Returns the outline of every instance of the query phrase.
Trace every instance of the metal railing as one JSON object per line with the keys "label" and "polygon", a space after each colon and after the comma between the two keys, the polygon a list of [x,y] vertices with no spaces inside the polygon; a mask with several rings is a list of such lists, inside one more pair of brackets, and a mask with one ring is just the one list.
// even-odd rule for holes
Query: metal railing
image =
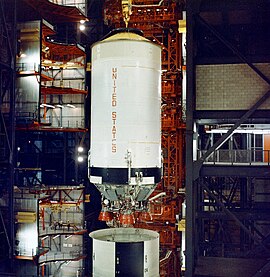
{"label": "metal railing", "polygon": [[51,124],[48,126],[52,127],[59,128],[85,128],[85,124],[84,119],[82,116],[47,116],[46,119],[42,119],[41,122],[44,123]]}
{"label": "metal railing", "polygon": [[[238,164],[259,165],[270,165],[270,150],[259,150],[255,149],[247,150],[238,149],[230,150],[218,149],[213,152],[208,156],[204,162],[204,163],[219,164],[223,163],[226,164]],[[202,157],[207,151],[208,150],[198,150],[198,158]]]}
{"label": "metal railing", "polygon": [[55,253],[50,253],[50,252],[45,255],[39,257],[39,263],[56,261],[63,260],[68,260],[66,261],[73,260],[77,260],[83,257],[84,255],[84,251],[82,250],[73,250],[66,253],[62,253],[64,252],[59,253],[53,252]]}
{"label": "metal railing", "polygon": [[16,63],[16,72],[28,72],[26,71],[32,72],[32,71],[36,72],[40,72],[40,64],[36,63]]}
{"label": "metal railing", "polygon": [[55,229],[53,225],[45,228],[45,229],[41,230],[43,231],[38,234],[41,236],[46,236],[61,235],[74,235],[74,232],[79,232],[84,230],[81,222],[75,222],[77,223],[72,223],[69,228],[65,225],[64,227]]}

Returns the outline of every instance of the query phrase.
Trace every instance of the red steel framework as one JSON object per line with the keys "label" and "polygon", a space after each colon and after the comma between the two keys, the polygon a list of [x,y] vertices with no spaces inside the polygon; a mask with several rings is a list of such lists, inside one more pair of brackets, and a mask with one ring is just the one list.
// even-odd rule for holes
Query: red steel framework
{"label": "red steel framework", "polygon": [[[128,27],[142,30],[145,37],[161,46],[163,50],[162,53],[162,138],[163,160],[163,180],[156,189],[153,195],[157,195],[164,191],[166,195],[149,202],[149,209],[150,219],[145,220],[139,216],[135,226],[137,227],[151,229],[159,232],[161,248],[163,256],[160,263],[160,276],[164,276],[168,277],[181,275],[181,265],[179,252],[181,245],[181,234],[178,230],[177,220],[181,212],[182,197],[179,192],[183,186],[185,177],[184,150],[184,138],[185,124],[183,120],[182,94],[181,51],[181,36],[178,31],[178,21],[182,16],[181,6],[171,1],[145,1],[133,1],[132,6],[132,12]],[[106,0],[104,10],[104,19],[107,24],[114,28],[118,28],[125,27],[122,14],[121,0]]]}

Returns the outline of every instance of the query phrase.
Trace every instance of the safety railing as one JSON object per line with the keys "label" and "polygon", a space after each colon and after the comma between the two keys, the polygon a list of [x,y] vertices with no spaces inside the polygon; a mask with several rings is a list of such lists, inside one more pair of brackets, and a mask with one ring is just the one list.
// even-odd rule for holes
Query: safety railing
{"label": "safety railing", "polygon": [[40,72],[40,64],[36,63],[16,63],[16,72],[20,73],[21,72]]}
{"label": "safety railing", "polygon": [[42,123],[46,123],[49,125],[47,126],[58,128],[85,128],[84,118],[81,116],[50,116],[50,115],[45,118],[47,119],[42,118],[41,121]]}
{"label": "safety railing", "polygon": [[77,232],[81,232],[85,230],[86,229],[83,229],[82,223],[73,223],[69,225],[68,227],[66,223],[65,226],[61,227],[57,227],[53,225],[45,228],[38,234],[42,237],[52,236],[59,235],[72,235]]}
{"label": "safety railing", "polygon": [[45,255],[39,257],[39,263],[48,262],[58,261],[60,260],[64,261],[64,260],[68,261],[73,260],[79,260],[79,259],[84,257],[84,252],[81,250],[74,250],[74,247],[70,247],[72,248],[72,251],[70,251],[67,253],[62,253],[64,252],[59,253],[59,252],[50,253],[50,252]]}
{"label": "safety railing", "polygon": [[[205,159],[204,163],[219,164],[230,164],[234,165],[238,164],[259,165],[270,165],[270,150],[261,150],[253,149],[249,150],[245,149],[245,150],[240,149],[230,150],[219,149],[214,151]],[[208,150],[198,150],[198,158],[201,158],[207,151]]]}

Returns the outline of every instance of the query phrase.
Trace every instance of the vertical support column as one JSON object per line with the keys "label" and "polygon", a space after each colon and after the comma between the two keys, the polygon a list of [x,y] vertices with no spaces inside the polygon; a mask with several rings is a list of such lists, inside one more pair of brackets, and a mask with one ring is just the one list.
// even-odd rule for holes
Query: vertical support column
{"label": "vertical support column", "polygon": [[193,100],[195,91],[194,88],[195,81],[194,78],[194,66],[193,55],[194,49],[193,32],[194,20],[193,15],[193,11],[194,1],[187,1],[187,82],[186,113],[186,270],[185,277],[192,277],[194,272],[195,256],[195,209],[196,195],[194,191],[193,178],[193,120],[194,100]]}
{"label": "vertical support column", "polygon": [[9,171],[10,175],[9,184],[9,201],[10,207],[9,205],[10,221],[10,247],[9,252],[10,264],[10,268],[13,269],[14,267],[14,209],[13,198],[14,174],[14,166],[15,158],[14,160],[15,138],[15,98],[16,64],[17,42],[17,18],[16,9],[17,1],[13,0],[12,2],[13,10],[13,15],[12,24],[13,26],[11,35],[13,43],[11,53],[11,60],[12,82],[11,86],[10,105],[10,133],[9,135],[10,139],[11,149],[9,161]]}
{"label": "vertical support column", "polygon": [[64,138],[64,155],[63,164],[64,162],[63,167],[63,183],[66,184],[67,180],[67,156],[68,146],[67,137],[68,133],[64,132],[63,134]]}

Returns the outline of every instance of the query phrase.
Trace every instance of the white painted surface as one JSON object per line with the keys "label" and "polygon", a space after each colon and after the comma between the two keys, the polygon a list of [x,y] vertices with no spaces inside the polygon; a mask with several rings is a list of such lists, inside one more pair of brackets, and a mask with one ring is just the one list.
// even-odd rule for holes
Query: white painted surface
{"label": "white painted surface", "polygon": [[114,277],[115,275],[115,244],[114,242],[110,242],[99,240],[93,239],[93,276],[96,277]]}
{"label": "white painted surface", "polygon": [[159,276],[159,237],[152,240],[146,241],[144,243],[144,272],[145,272],[144,276],[147,277],[155,277]]}
{"label": "white painted surface", "polygon": [[92,106],[91,117],[91,147],[90,166],[105,168],[127,168],[127,151],[131,150],[131,168],[138,168],[161,167],[161,127],[160,114],[161,92],[161,51],[160,47],[147,40],[133,40],[127,39],[113,40],[113,39],[95,44],[92,49],[92,65],[91,102]]}

